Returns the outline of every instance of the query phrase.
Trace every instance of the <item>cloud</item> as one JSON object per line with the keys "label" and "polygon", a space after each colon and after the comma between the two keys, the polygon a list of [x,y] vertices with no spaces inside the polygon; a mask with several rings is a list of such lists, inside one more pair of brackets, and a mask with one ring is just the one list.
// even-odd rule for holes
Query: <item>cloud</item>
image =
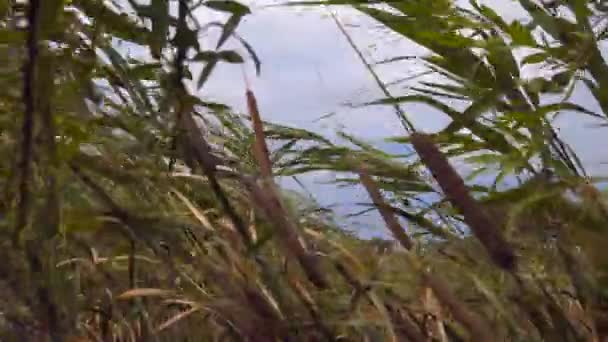
{"label": "cloud", "polygon": [[[320,134],[331,135],[337,130],[343,130],[360,138],[371,140],[378,146],[394,153],[405,153],[403,146],[384,143],[383,138],[402,135],[403,131],[391,107],[350,108],[346,103],[360,103],[384,97],[377,85],[324,9],[297,10],[292,8],[254,9],[253,14],[248,16],[237,30],[254,47],[263,63],[261,77],[255,77],[251,64],[246,65],[246,72],[256,94],[263,117],[271,121],[313,130]],[[382,28],[375,22],[351,9],[340,9],[337,13],[370,63],[397,56],[427,54],[426,50]],[[605,140],[605,130],[587,128],[592,121],[566,113],[557,122],[562,137],[570,143],[593,174],[598,175],[608,171],[601,162],[608,160],[608,150],[596,148]],[[245,111],[243,73],[238,65],[220,65],[200,94],[205,97],[230,104],[237,110]],[[368,201],[366,194],[359,188],[339,189],[332,185],[319,184],[328,174],[313,174],[303,178],[307,185],[325,205],[340,203],[347,204],[335,208],[341,216],[356,210],[352,203]],[[418,128],[427,131],[436,131],[446,126],[450,121],[446,116],[424,105],[408,105],[403,107]],[[387,83],[417,74],[424,69],[418,62],[412,60],[376,67],[381,79]],[[480,1],[492,7],[508,21],[524,18],[525,13],[517,1],[497,0]],[[357,228],[366,235],[373,235],[382,230],[377,214],[373,213],[358,219],[365,228]],[[571,100],[592,109],[598,109],[594,99],[585,87],[577,87]],[[395,95],[405,95],[407,86],[418,80],[395,85],[390,88]],[[225,18],[214,13],[211,17],[200,17],[202,22]],[[235,42],[231,42],[225,47],[236,49],[245,55],[245,51]],[[210,34],[205,40],[208,47],[217,37],[217,32]],[[327,119],[316,120],[327,113],[336,113]],[[464,6],[468,6],[468,1],[458,1]]]}
{"label": "cloud", "polygon": [[[345,103],[360,103],[384,97],[364,66],[337,28],[334,22],[319,10],[294,11],[289,9],[267,9],[256,12],[248,17],[239,28],[239,32],[254,47],[262,62],[262,75],[258,78],[253,78],[253,69],[248,65],[247,71],[264,117],[273,121],[326,132],[342,129],[361,137],[375,139],[404,133],[392,109],[385,107],[373,107],[362,109],[351,109]],[[213,74],[201,95],[229,103],[239,110],[244,110],[243,77],[240,68],[233,65],[221,65]],[[365,50],[373,43],[380,45],[383,35],[368,36],[368,28],[375,22],[352,11],[341,10],[340,14],[346,24],[360,24],[360,29],[349,28],[358,44]],[[429,110],[419,106],[407,106],[413,109],[422,128],[435,129],[443,127],[448,121],[436,113],[419,114]],[[391,43],[391,53],[411,54],[411,43],[391,41],[393,36],[387,43]],[[381,78],[392,79],[387,75],[399,76],[404,74],[401,69],[380,68]],[[319,117],[332,112],[337,113],[328,120],[314,121]],[[238,48],[238,44],[231,43],[228,48]],[[381,57],[370,55],[370,61]]]}

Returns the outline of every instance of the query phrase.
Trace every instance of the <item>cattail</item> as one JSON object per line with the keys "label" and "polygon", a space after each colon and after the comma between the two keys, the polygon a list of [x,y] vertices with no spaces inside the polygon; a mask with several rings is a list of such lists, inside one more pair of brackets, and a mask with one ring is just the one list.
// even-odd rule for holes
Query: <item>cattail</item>
{"label": "cattail", "polygon": [[361,182],[366,189],[370,197],[380,213],[387,227],[391,232],[394,238],[405,248],[409,250],[413,247],[413,243],[398,221],[394,213],[389,206],[384,200],[377,185],[367,172],[364,167],[359,167],[359,174]]}
{"label": "cattail", "polygon": [[260,116],[255,97],[252,91],[248,89],[246,92],[248,108],[252,119],[255,135],[254,154],[260,168],[260,172],[263,178],[261,186],[254,182],[250,184],[251,186],[252,197],[264,214],[275,226],[284,248],[295,257],[311,282],[320,288],[326,288],[328,285],[325,275],[320,270],[318,257],[308,251],[304,242],[301,238],[298,233],[296,224],[288,216],[287,211],[283,205],[278,194],[276,187],[272,179],[272,167],[269,152],[266,143],[263,128],[263,124]]}
{"label": "cattail", "polygon": [[256,99],[252,91],[248,89],[246,92],[248,111],[249,110],[253,126],[255,136],[255,140],[253,148],[255,157],[260,168],[260,172],[263,177],[268,178],[272,176],[272,166],[269,151],[265,139],[263,124],[259,112]]}
{"label": "cattail", "polygon": [[321,270],[319,263],[319,258],[315,255],[309,252],[299,235],[295,224],[289,217],[279,198],[275,185],[266,181],[264,189],[253,182],[249,183],[251,193],[253,200],[267,219],[274,224],[278,235],[286,251],[296,259],[311,282],[319,288],[325,288],[329,285],[325,275]]}
{"label": "cattail", "polygon": [[508,271],[513,271],[516,267],[516,258],[512,248],[505,239],[487,214],[483,211],[481,207],[471,196],[462,178],[458,174],[441,151],[435,145],[428,135],[417,133],[412,133],[411,140],[414,148],[420,157],[422,161],[431,172],[441,188],[452,204],[463,214],[465,222],[469,226],[476,237],[484,246],[494,262],[500,267]]}

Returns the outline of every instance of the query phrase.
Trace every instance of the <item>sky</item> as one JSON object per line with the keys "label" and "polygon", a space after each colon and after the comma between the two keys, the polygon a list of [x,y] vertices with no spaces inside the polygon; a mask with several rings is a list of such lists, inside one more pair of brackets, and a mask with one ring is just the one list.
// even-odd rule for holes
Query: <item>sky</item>
{"label": "sky", "polygon": [[[206,99],[226,103],[238,110],[245,112],[244,79],[245,74],[257,98],[261,113],[265,120],[307,129],[329,136],[339,131],[350,133],[392,153],[406,153],[404,146],[389,144],[383,141],[387,137],[403,135],[403,131],[391,107],[352,108],[349,104],[359,104],[383,97],[381,92],[329,15],[328,9],[266,7],[260,2],[245,2],[252,7],[252,14],[247,16],[237,30],[254,48],[262,62],[262,71],[259,77],[255,75],[253,64],[249,63],[243,68],[237,65],[221,64],[215,71],[199,95]],[[372,20],[348,8],[333,9],[370,63],[397,56],[410,55],[422,56],[426,53],[424,49],[385,30]],[[606,136],[604,129],[589,129],[590,120],[581,121],[579,116],[564,114],[557,122],[562,137],[574,147],[588,170],[594,175],[604,175],[608,170],[602,163],[608,160],[608,149],[596,148]],[[319,172],[301,178],[322,206],[332,206],[340,217],[358,210],[355,203],[370,202],[363,190],[359,188],[340,189],[332,185],[322,184],[332,180],[335,175],[328,172]],[[449,123],[449,118],[423,105],[408,105],[402,107],[418,129],[429,132],[437,131]],[[385,83],[418,74],[423,68],[414,60],[380,66],[375,69]],[[376,214],[370,213],[364,216],[347,220],[346,226],[364,236],[387,236]],[[517,2],[508,0],[487,0],[483,2],[497,10],[508,21],[522,17],[524,13]],[[598,109],[597,105],[586,89],[577,86],[572,100],[590,109]],[[222,15],[207,11],[196,14],[201,22],[223,19]],[[390,87],[393,95],[404,95],[409,84]],[[212,33],[203,39],[203,44],[212,45],[218,35]],[[226,47],[245,53],[236,43],[230,42]],[[285,186],[294,187],[293,182],[286,181]],[[320,118],[330,113],[334,114],[325,119]]]}

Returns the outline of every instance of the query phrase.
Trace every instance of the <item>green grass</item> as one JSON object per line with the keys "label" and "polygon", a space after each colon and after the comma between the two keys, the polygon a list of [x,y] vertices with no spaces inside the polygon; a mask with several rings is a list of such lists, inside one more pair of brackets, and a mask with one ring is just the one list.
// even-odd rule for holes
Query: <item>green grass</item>
{"label": "green grass", "polygon": [[[575,13],[576,22],[549,15],[553,9],[522,0],[533,21],[506,23],[488,7],[476,6],[473,12],[458,8],[449,1],[404,1],[387,4],[392,10],[345,1],[333,3],[353,6],[385,25],[388,29],[433,51],[424,64],[444,80],[422,85],[412,93],[392,95],[377,78],[387,97],[369,105],[391,105],[407,123],[401,103],[425,103],[448,114],[454,121],[442,132],[426,136],[409,124],[397,143],[412,145],[417,155],[400,159],[345,133],[338,144],[314,133],[264,122],[252,90],[243,89],[249,111],[246,116],[188,93],[187,81],[203,86],[218,63],[244,63],[244,57],[221,49],[227,38],[240,40],[251,54],[253,63],[260,68],[255,51],[234,31],[249,9],[235,2],[208,1],[199,5],[231,15],[227,21],[204,26],[189,17],[195,2],[177,0],[178,16],[170,16],[165,2],[156,0],[128,15],[96,0],[58,1],[31,0],[24,7],[0,0],[0,56],[14,57],[0,69],[0,133],[0,203],[0,339],[8,341],[306,341],[599,341],[608,335],[606,296],[606,199],[571,150],[553,131],[550,120],[562,109],[604,118],[605,61],[593,53],[583,58],[566,51],[595,51],[605,37],[601,24],[607,10],[599,4],[576,1],[562,3]],[[292,176],[323,169],[345,175],[344,184],[362,185],[382,219],[377,225],[395,240],[362,239],[337,227],[331,216],[319,215],[303,196],[278,188],[274,176]],[[499,169],[496,186],[507,177],[519,178],[519,184],[506,191],[475,185],[451,166],[454,156],[489,170]],[[552,80],[527,80],[512,52],[519,46],[535,47],[544,55],[531,59],[559,68]],[[588,85],[604,112],[596,114],[568,101],[574,83]],[[155,61],[129,59],[112,42],[116,37],[152,49]],[[222,30],[222,37],[213,50],[203,50],[195,37],[210,28]],[[461,112],[440,101],[445,94],[464,97],[471,105]],[[536,25],[555,36],[558,47],[547,44],[530,33]],[[190,75],[191,56],[205,64],[202,75]],[[548,105],[539,102],[552,94],[562,95],[564,100]],[[442,198],[433,204],[420,201],[428,194]],[[269,152],[267,140],[282,146]],[[98,82],[109,85],[100,93]],[[62,48],[48,46],[49,39]],[[144,17],[153,25],[140,24]]]}

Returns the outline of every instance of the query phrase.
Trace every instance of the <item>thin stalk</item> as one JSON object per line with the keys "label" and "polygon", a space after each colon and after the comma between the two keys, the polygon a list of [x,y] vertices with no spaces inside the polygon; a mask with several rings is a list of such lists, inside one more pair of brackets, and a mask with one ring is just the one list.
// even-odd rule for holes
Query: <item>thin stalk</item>
{"label": "thin stalk", "polygon": [[310,252],[307,248],[302,238],[299,236],[297,227],[280,201],[276,187],[273,183],[265,182],[265,187],[259,186],[255,181],[251,180],[243,179],[246,183],[252,196],[254,202],[260,210],[261,214],[273,223],[287,253],[291,254],[299,263],[310,281],[318,288],[324,289],[328,287],[329,283],[327,277],[321,269],[318,256]]}
{"label": "thin stalk", "polygon": [[130,239],[130,247],[128,261],[129,284],[129,289],[134,289],[136,286],[136,268],[135,270],[136,264],[135,256],[136,250],[136,242],[134,239]]}
{"label": "thin stalk", "polygon": [[569,144],[568,144],[559,137],[554,129],[548,121],[548,124],[551,130],[551,143],[554,148],[556,152],[560,157],[568,166],[572,170],[576,176],[588,177],[588,175],[578,156]]}
{"label": "thin stalk", "polygon": [[313,203],[318,207],[320,207],[320,205],[317,200],[313,193],[308,189],[305,185],[296,175],[292,176],[291,177],[306,194]]}
{"label": "thin stalk", "polygon": [[[191,113],[186,111],[186,107],[183,102],[183,95],[187,92],[183,83],[184,73],[184,64],[186,57],[186,48],[179,45],[175,59],[176,77],[175,83],[179,94],[176,115],[176,122],[178,127],[185,130],[187,134],[188,142],[196,154],[197,161],[200,165],[205,175],[209,180],[212,190],[218,199],[222,208],[226,213],[241,236],[244,243],[249,249],[253,244],[247,228],[243,220],[239,217],[219,183],[215,174],[216,168],[219,161],[211,153],[211,148],[202,136]],[[179,0],[178,15],[177,35],[183,35],[187,27],[186,19],[188,11],[188,6],[186,0]]]}
{"label": "thin stalk", "polygon": [[[26,43],[27,58],[23,68],[23,81],[22,100],[24,107],[24,115],[21,132],[21,152],[17,171],[19,177],[16,225],[13,233],[12,240],[13,246],[19,246],[21,232],[28,226],[30,214],[31,179],[33,166],[35,116],[37,96],[36,92],[37,68],[39,61],[39,21],[41,4],[40,0],[30,0],[27,11],[28,31]],[[36,284],[36,297],[38,301],[38,308],[35,308],[41,321],[44,325],[50,341],[55,342],[63,341],[63,331],[59,317],[59,310],[54,301],[48,282],[48,274],[41,254],[45,246],[38,240],[30,240],[25,245],[25,255],[31,272],[32,282]],[[51,193],[49,199],[53,197],[54,180],[50,177]],[[45,108],[48,112],[50,116],[50,108]]]}
{"label": "thin stalk", "polygon": [[364,167],[359,167],[359,176],[361,182],[367,191],[374,204],[380,213],[387,227],[391,232],[393,236],[402,246],[408,250],[413,248],[414,244],[403,228],[399,223],[397,218],[394,212],[388,204],[384,200],[380,191],[375,183]]}
{"label": "thin stalk", "polygon": [[253,125],[255,139],[253,148],[255,157],[259,167],[262,178],[262,185],[258,187],[257,184],[252,184],[252,196],[258,205],[265,213],[265,215],[273,221],[285,248],[296,258],[311,281],[320,288],[324,288],[328,286],[327,280],[323,275],[319,267],[317,258],[308,250],[304,241],[298,232],[296,224],[290,219],[289,214],[282,202],[279,193],[272,177],[272,165],[269,151],[266,143],[264,129],[254,93],[250,89],[246,89],[246,94],[248,109]]}
{"label": "thin stalk", "polygon": [[[382,91],[386,97],[390,99],[394,99],[394,98],[373,68],[371,64],[367,61],[362,53],[346,30],[337,17],[333,12],[329,12],[335,22],[337,26],[346,39],[368,71],[372,76],[374,80],[378,86]],[[394,103],[393,106],[395,113],[404,129],[408,132],[416,132],[413,123],[408,119],[406,115],[397,103]]]}
{"label": "thin stalk", "polygon": [[465,221],[472,231],[475,236],[483,245],[492,259],[497,265],[505,270],[510,271],[516,269],[516,257],[513,249],[500,232],[487,214],[470,194],[462,178],[451,165],[445,156],[435,145],[430,137],[424,134],[416,133],[411,136],[414,148],[420,157],[422,161],[431,172],[441,188],[454,207],[456,207],[463,215]]}
{"label": "thin stalk", "polygon": [[[412,251],[413,243],[400,225],[393,211],[385,207],[386,205],[373,179],[366,174],[364,168],[360,173],[362,179],[362,183],[371,191],[370,196],[378,202],[380,208],[386,208],[381,213],[388,228],[396,235],[395,237],[407,251],[407,258],[411,266],[417,271],[421,272],[424,280],[436,295],[440,302],[448,308],[456,320],[465,326],[470,333],[474,341],[488,342],[493,340],[486,321],[472,311],[452,293],[449,287],[444,280],[422,268],[415,255]],[[424,162],[424,153],[420,155]],[[414,133],[414,137],[421,135]],[[420,151],[416,148],[419,153]]]}
{"label": "thin stalk", "polygon": [[599,103],[604,113],[604,114],[608,116],[608,95],[606,91],[605,91],[608,87],[608,65],[603,57],[601,52],[596,45],[592,49],[589,53],[589,57],[588,63],[585,69],[589,72],[598,84],[598,89],[605,89],[602,91],[598,91],[593,93],[596,99]]}
{"label": "thin stalk", "polygon": [[39,53],[38,46],[38,35],[40,0],[31,0],[29,4],[27,15],[29,28],[26,44],[27,53],[28,57],[24,65],[23,74],[24,79],[23,84],[22,99],[25,109],[21,132],[22,138],[20,159],[18,167],[19,176],[18,201],[16,224],[13,234],[13,242],[16,246],[19,242],[20,234],[28,224],[28,220],[30,209],[30,181],[32,170],[33,148],[33,136],[35,121],[35,97],[36,67]]}
{"label": "thin stalk", "polygon": [[33,282],[37,283],[35,291],[39,307],[34,309],[38,311],[39,318],[42,320],[51,342],[59,342],[64,341],[64,336],[65,332],[62,326],[59,309],[54,300],[51,289],[48,285],[49,274],[46,270],[45,260],[41,259],[41,251],[48,247],[36,240],[30,240],[25,243],[25,253],[30,269]]}

